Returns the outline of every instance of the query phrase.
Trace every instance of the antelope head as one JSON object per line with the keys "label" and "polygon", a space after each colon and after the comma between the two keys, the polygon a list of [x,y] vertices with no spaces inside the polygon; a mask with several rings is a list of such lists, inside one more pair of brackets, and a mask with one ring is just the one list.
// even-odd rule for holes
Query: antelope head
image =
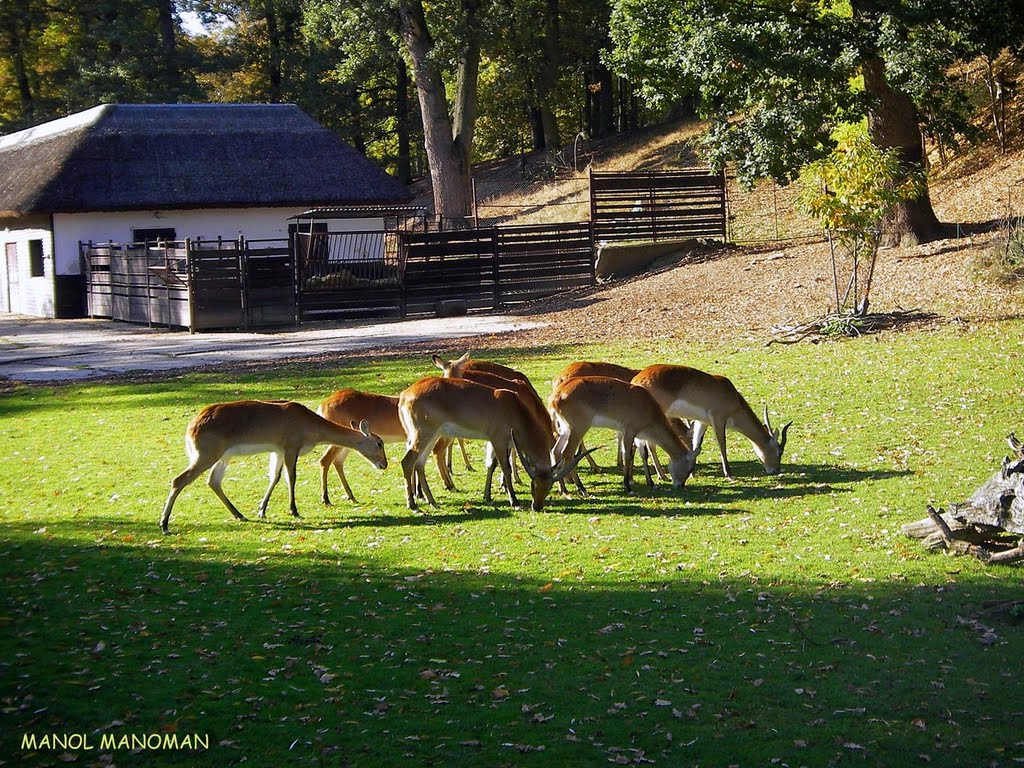
{"label": "antelope head", "polygon": [[588,450],[568,459],[564,455],[558,459],[553,466],[545,469],[538,466],[528,454],[520,449],[513,434],[511,436],[512,444],[525,470],[531,479],[531,509],[536,512],[540,512],[553,484],[562,480],[575,469],[579,461],[600,448],[600,446]]}
{"label": "antelope head", "polygon": [[758,450],[760,457],[764,465],[766,474],[775,475],[781,471],[781,461],[787,438],[787,432],[793,421],[787,423],[779,430],[773,428],[769,418],[767,406],[764,407],[764,425],[767,437],[767,443]]}

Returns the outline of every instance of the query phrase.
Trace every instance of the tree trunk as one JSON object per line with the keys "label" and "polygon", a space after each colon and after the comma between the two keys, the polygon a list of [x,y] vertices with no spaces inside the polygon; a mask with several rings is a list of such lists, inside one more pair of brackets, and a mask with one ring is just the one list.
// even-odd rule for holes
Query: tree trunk
{"label": "tree trunk", "polygon": [[544,149],[544,129],[541,108],[538,106],[527,106],[527,115],[531,131],[531,150],[540,150]]}
{"label": "tree trunk", "polygon": [[597,70],[599,89],[596,94],[598,115],[597,126],[597,137],[605,137],[611,134],[614,128],[615,102],[614,93],[615,87],[611,71],[598,59],[597,64]]}
{"label": "tree trunk", "polygon": [[27,124],[31,123],[35,112],[35,103],[30,84],[29,76],[22,46],[23,37],[13,25],[13,19],[12,26],[9,30],[5,30],[8,42],[21,109],[21,120]]}
{"label": "tree trunk", "polygon": [[273,0],[264,0],[264,16],[267,27],[268,57],[268,77],[269,85],[268,100],[273,103],[280,103],[282,96],[282,47],[277,15]]}
{"label": "tree trunk", "polygon": [[[425,147],[432,185],[435,213],[450,221],[465,222],[471,211],[471,189],[468,152],[472,141],[472,129],[467,135],[461,132],[456,139],[448,109],[448,104],[441,72],[431,55],[434,45],[428,30],[421,0],[402,0],[398,6],[400,33],[410,57],[423,124]],[[468,103],[464,94],[460,108],[460,120],[464,123],[475,118],[476,105],[475,97]],[[461,89],[476,88],[475,70],[466,70]]]}
{"label": "tree trunk", "polygon": [[[893,89],[886,80],[884,63],[879,57],[871,57],[862,62],[865,90],[875,101],[868,114],[868,131],[874,143],[882,149],[895,148],[899,153],[901,162],[910,170],[924,173],[926,169],[922,138],[916,109],[908,96]],[[897,206],[882,224],[883,230],[882,243],[888,245],[912,245],[933,239],[941,233],[941,226],[933,210],[926,186],[924,192],[916,199],[905,201]]]}
{"label": "tree trunk", "polygon": [[411,159],[410,114],[408,94],[409,81],[408,72],[404,59],[399,55],[396,59],[396,105],[395,110],[398,146],[397,169],[397,179],[404,184],[408,184],[412,181]]}
{"label": "tree trunk", "polygon": [[161,95],[169,101],[176,100],[181,87],[178,60],[172,0],[158,0],[158,23],[161,42],[161,54],[164,81]]}
{"label": "tree trunk", "polygon": [[560,57],[559,13],[558,0],[547,0],[546,8],[544,38],[542,46],[543,54],[539,92],[540,107],[545,149],[550,158],[561,149],[561,140],[554,108],[555,107]]}

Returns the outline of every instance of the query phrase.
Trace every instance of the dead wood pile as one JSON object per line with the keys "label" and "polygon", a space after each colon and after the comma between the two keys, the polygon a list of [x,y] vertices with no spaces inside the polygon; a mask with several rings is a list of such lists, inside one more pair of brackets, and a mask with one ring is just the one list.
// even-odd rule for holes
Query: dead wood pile
{"label": "dead wood pile", "polygon": [[953,552],[971,554],[989,564],[1018,562],[1024,560],[1024,534],[1024,444],[1012,433],[1007,440],[1015,456],[1004,459],[1002,467],[966,501],[948,505],[948,510],[927,508],[928,517],[902,527],[903,534],[919,539],[926,548],[933,549],[944,548]]}

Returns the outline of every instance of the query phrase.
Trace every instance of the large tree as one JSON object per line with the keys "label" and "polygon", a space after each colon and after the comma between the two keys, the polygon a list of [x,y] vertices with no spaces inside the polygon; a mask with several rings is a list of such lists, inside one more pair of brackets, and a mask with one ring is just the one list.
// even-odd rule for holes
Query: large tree
{"label": "large tree", "polygon": [[[909,172],[924,170],[922,130],[930,118],[957,125],[949,116],[956,100],[947,100],[940,111],[921,109],[931,93],[957,87],[940,64],[949,60],[948,31],[956,26],[962,0],[899,1],[853,0],[848,4],[802,0],[763,0],[756,4],[725,0],[616,0],[612,23],[615,65],[641,83],[643,96],[655,103],[699,93],[701,113],[711,121],[706,143],[709,158],[716,167],[733,160],[741,177],[749,183],[765,177],[784,183],[794,179],[803,166],[826,155],[835,145],[831,134],[839,124],[867,118],[870,136],[879,147],[897,149]],[[926,192],[896,207],[885,224],[890,241],[905,238],[923,240],[934,236],[940,228]],[[993,6],[988,30],[1009,22],[1010,13],[987,0],[978,1]],[[964,53],[970,50],[970,41],[960,38]]]}
{"label": "large tree", "polygon": [[454,100],[451,105],[447,95],[443,63],[445,56],[429,26],[422,0],[397,0],[399,31],[410,61],[422,118],[425,148],[427,153],[436,213],[451,223],[465,223],[471,212],[471,153],[477,109],[479,67],[480,63],[482,11],[480,0],[462,0],[450,10],[455,16],[447,18],[454,35],[448,39],[450,46],[448,60],[455,65]]}

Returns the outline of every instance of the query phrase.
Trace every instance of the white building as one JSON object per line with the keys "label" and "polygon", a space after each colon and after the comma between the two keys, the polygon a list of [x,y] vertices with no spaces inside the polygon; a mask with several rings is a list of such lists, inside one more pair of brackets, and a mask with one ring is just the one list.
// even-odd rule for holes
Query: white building
{"label": "white building", "polygon": [[[295,215],[317,206],[374,206],[399,204],[411,198],[406,188],[293,105],[175,104],[171,105],[104,105],[0,138],[0,311],[47,317],[75,317],[84,315],[84,291],[79,254],[79,242],[139,242],[145,240],[234,239],[243,234],[248,240],[287,237]],[[355,230],[383,228],[381,218],[348,218],[344,227]]]}

